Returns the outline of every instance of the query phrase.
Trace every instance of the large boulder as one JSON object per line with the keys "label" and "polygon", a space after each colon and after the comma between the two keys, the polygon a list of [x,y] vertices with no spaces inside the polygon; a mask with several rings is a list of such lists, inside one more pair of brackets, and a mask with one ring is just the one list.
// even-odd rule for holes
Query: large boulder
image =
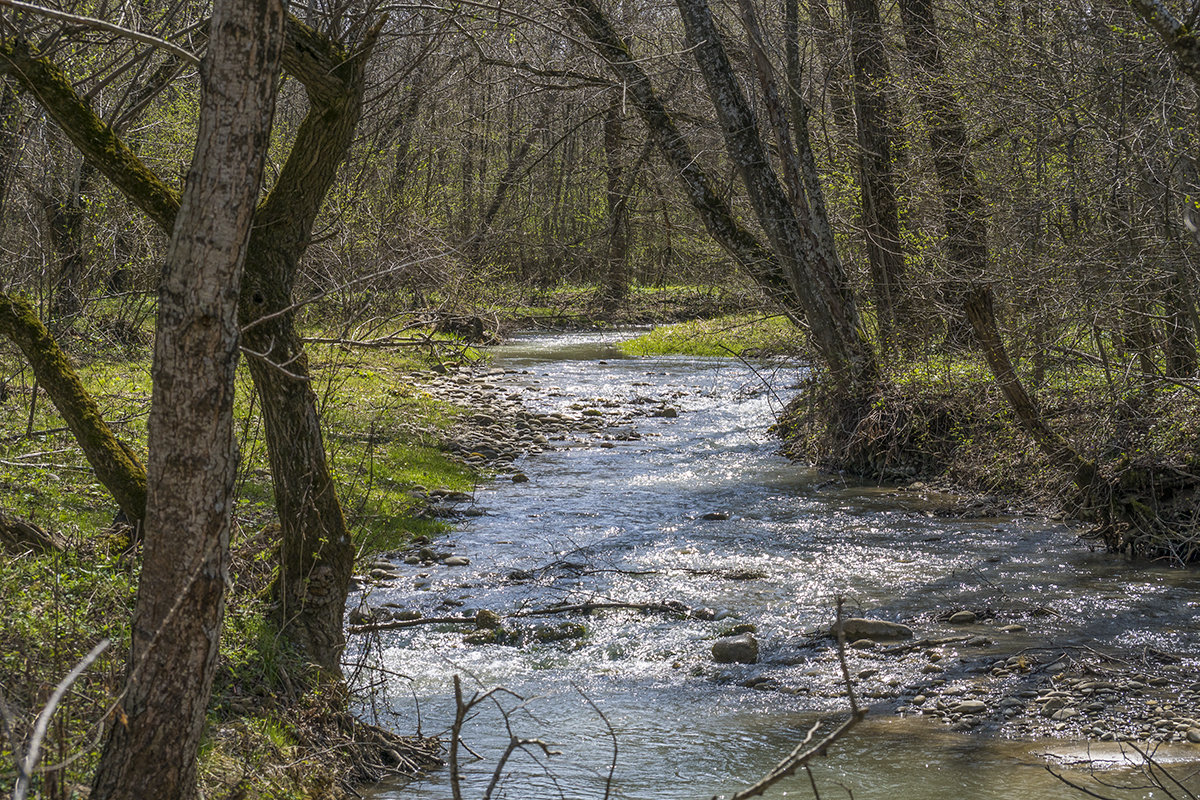
{"label": "large boulder", "polygon": [[718,663],[741,663],[752,664],[758,662],[758,643],[755,637],[750,633],[745,633],[740,635],[719,639],[712,644],[712,658]]}
{"label": "large boulder", "polygon": [[[878,640],[883,639],[901,639],[910,638],[914,635],[912,629],[902,624],[882,620],[863,618],[850,618],[842,620],[842,625],[846,639],[851,642],[862,639]],[[837,627],[836,623],[830,628],[830,635],[837,637]]]}

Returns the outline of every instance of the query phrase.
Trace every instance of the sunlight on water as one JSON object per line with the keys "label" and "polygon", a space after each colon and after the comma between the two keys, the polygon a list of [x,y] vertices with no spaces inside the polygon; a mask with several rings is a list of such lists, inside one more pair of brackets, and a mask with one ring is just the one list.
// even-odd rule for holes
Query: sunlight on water
{"label": "sunlight on water", "polygon": [[[381,699],[395,710],[389,724],[410,731],[419,712],[425,734],[446,730],[453,716],[451,676],[461,674],[470,691],[502,685],[517,695],[499,698],[517,734],[551,741],[563,755],[515,758],[494,798],[604,798],[616,736],[617,762],[611,781],[612,798],[669,800],[713,797],[753,781],[802,739],[819,714],[843,711],[838,675],[801,645],[805,634],[828,628],[835,596],[844,595],[852,609],[888,619],[925,619],[949,607],[1032,600],[1055,608],[1041,635],[1129,649],[1146,646],[1195,653],[1194,626],[1200,595],[1194,574],[1132,569],[1081,550],[1068,530],[1031,519],[968,520],[931,517],[921,502],[886,489],[853,486],[779,458],[766,431],[781,403],[747,367],[729,360],[690,358],[625,359],[613,345],[628,333],[603,332],[527,337],[497,349],[497,364],[522,371],[497,381],[526,389],[526,405],[545,412],[602,402],[617,415],[661,403],[679,410],[677,418],[632,416],[618,425],[642,435],[601,450],[592,436],[571,437],[520,465],[531,481],[481,487],[475,498],[484,515],[464,521],[444,547],[472,558],[466,568],[398,567],[406,579],[367,598],[434,616],[513,611],[588,600],[651,603],[671,600],[708,611],[704,619],[616,610],[583,617],[549,616],[527,624],[551,626],[571,620],[586,625],[586,637],[513,646],[464,643],[463,628],[427,626],[383,633],[375,656],[389,671]],[[863,800],[1047,798],[1079,797],[1045,770],[1047,746],[1066,752],[1079,744],[1018,742],[953,733],[940,724],[892,715],[885,708],[814,769],[823,796]],[[487,705],[471,723],[465,741],[486,760],[467,764],[465,797],[481,797],[509,735],[498,708]],[[715,665],[708,652],[714,637],[739,622],[758,626],[760,664]],[[380,786],[377,798],[450,798],[444,770],[404,788]],[[778,787],[775,796],[812,796],[805,776]],[[739,684],[767,678],[796,692],[760,691]],[[776,385],[793,385],[801,376],[795,367],[775,372]],[[1112,792],[1114,798],[1151,797],[1149,791]],[[898,665],[880,677],[911,680]],[[713,511],[729,519],[703,519]]]}

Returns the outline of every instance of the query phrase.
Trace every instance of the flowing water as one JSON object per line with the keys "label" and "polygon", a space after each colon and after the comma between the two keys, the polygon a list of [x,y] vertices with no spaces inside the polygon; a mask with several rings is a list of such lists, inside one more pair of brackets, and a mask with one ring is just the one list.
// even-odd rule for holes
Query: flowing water
{"label": "flowing water", "polygon": [[[707,620],[625,610],[523,620],[544,633],[566,621],[584,621],[587,637],[514,646],[463,643],[463,626],[424,626],[381,633],[372,653],[389,671],[377,688],[399,730],[411,730],[418,714],[425,734],[446,732],[454,715],[452,675],[461,674],[465,693],[503,685],[496,704],[482,704],[464,730],[464,740],[484,761],[463,754],[464,797],[483,797],[498,758],[512,735],[543,739],[562,754],[512,757],[492,797],[536,798],[708,798],[746,787],[800,742],[817,719],[839,719],[846,707],[830,648],[814,648],[808,635],[829,626],[836,596],[844,596],[851,610],[909,623],[928,637],[956,632],[934,617],[954,608],[997,609],[1016,616],[1042,606],[1058,616],[1020,618],[1029,629],[1005,639],[998,658],[1026,647],[1078,645],[1129,655],[1149,648],[1185,655],[1192,670],[1200,663],[1193,623],[1200,611],[1200,580],[1194,572],[1125,565],[1081,545],[1067,527],[1028,517],[959,520],[932,513],[937,503],[919,493],[852,485],[780,458],[766,429],[801,374],[795,366],[760,374],[734,360],[682,357],[624,359],[614,345],[622,333],[527,336],[495,349],[496,364],[510,372],[495,382],[523,391],[526,406],[542,412],[598,407],[613,424],[600,435],[580,432],[518,462],[529,482],[495,481],[474,493],[481,516],[466,519],[439,548],[471,557],[466,568],[398,566],[411,580],[369,592],[371,605],[389,602],[435,617],[489,609],[500,613],[594,600],[634,603],[669,601],[712,610]],[[909,661],[875,660],[878,711],[815,764],[814,775],[822,797],[887,798],[1080,798],[1046,771],[1046,764],[1090,752],[1085,742],[1068,740],[1019,741],[985,733],[957,733],[940,723],[894,711],[922,676]],[[714,665],[709,651],[713,639],[739,622],[758,626],[759,664]],[[441,770],[404,787],[378,786],[376,798],[449,798],[448,772]],[[804,773],[774,788],[774,796],[812,796]],[[1195,758],[1200,747],[1176,744],[1159,752],[1167,760]],[[1164,797],[1147,789],[1108,793],[1120,797]],[[678,411],[676,418],[644,415],[664,405]],[[1115,747],[1091,747],[1092,754],[1118,757]],[[709,512],[725,512],[729,519],[703,519]]]}

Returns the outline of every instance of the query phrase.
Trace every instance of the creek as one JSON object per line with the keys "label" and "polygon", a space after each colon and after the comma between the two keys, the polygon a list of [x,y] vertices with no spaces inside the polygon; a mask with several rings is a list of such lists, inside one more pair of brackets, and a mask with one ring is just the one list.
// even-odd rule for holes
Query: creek
{"label": "creek", "polygon": [[[813,766],[821,797],[899,800],[914,798],[1082,798],[1047,772],[1048,763],[1085,782],[1088,773],[1064,763],[1097,756],[1108,780],[1128,779],[1117,743],[1097,742],[1081,728],[1064,722],[1056,737],[1014,738],[1020,729],[962,719],[958,730],[911,707],[917,692],[993,700],[1053,679],[1045,666],[986,682],[988,665],[1017,654],[1102,652],[1128,666],[1159,652],[1183,657],[1170,668],[1200,680],[1195,620],[1200,612],[1200,579],[1195,572],[1126,563],[1082,545],[1068,526],[1029,516],[967,517],[947,515],[954,501],[929,492],[857,485],[778,457],[767,427],[803,374],[798,367],[687,357],[624,358],[614,344],[630,332],[525,335],[492,350],[501,391],[520,392],[528,408],[606,420],[602,431],[567,434],[517,462],[528,483],[502,477],[476,489],[473,514],[433,547],[470,557],[467,567],[396,565],[402,581],[366,590],[365,600],[440,617],[489,609],[499,614],[585,601],[680,602],[708,619],[622,610],[524,620],[525,644],[466,644],[464,626],[423,626],[379,633],[359,654],[389,670],[375,685],[372,713],[397,730],[444,734],[454,717],[452,675],[460,674],[467,692],[503,685],[498,706],[484,705],[464,730],[464,740],[483,760],[464,755],[463,796],[481,798],[511,734],[498,707],[504,707],[512,733],[550,742],[561,755],[513,758],[493,797],[691,800],[729,794],[755,781],[798,743],[818,718],[841,719],[846,707],[833,648],[815,635],[829,628],[836,596],[844,596],[849,611],[909,624],[923,637],[978,636],[983,644],[952,643],[903,658],[853,651],[849,661],[872,715]],[[757,664],[714,664],[711,643],[738,623],[756,625],[761,655]],[[375,786],[377,800],[451,797],[447,769],[403,786]],[[1158,750],[1159,759],[1192,775],[1200,746],[1174,742]],[[813,796],[803,773],[778,785],[769,796]],[[953,627],[944,618],[962,608],[981,615],[975,625]],[[585,636],[554,641],[563,622],[583,623]],[[1163,797],[1161,790],[1106,791],[1120,798]],[[1020,623],[1026,630],[1000,633],[1004,624]]]}

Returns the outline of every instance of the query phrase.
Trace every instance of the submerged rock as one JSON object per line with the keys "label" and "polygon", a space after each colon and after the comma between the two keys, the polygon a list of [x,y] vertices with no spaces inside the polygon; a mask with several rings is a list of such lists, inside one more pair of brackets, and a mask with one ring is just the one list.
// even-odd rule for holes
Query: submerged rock
{"label": "submerged rock", "polygon": [[[910,638],[914,635],[912,629],[905,625],[888,621],[864,618],[850,618],[842,621],[842,626],[846,639],[850,641],[862,639],[897,639]],[[830,628],[830,634],[836,637],[837,633],[837,627],[836,623]]]}
{"label": "submerged rock", "polygon": [[759,646],[755,637],[749,633],[717,640],[712,646],[712,657],[718,663],[744,663],[748,664],[757,663]]}
{"label": "submerged rock", "polygon": [[977,616],[974,612],[968,611],[958,611],[950,616],[949,623],[953,625],[963,625],[972,624],[977,621]]}
{"label": "submerged rock", "polygon": [[501,624],[501,619],[496,613],[486,609],[480,609],[475,616],[475,622],[476,628],[482,630],[499,628]]}

